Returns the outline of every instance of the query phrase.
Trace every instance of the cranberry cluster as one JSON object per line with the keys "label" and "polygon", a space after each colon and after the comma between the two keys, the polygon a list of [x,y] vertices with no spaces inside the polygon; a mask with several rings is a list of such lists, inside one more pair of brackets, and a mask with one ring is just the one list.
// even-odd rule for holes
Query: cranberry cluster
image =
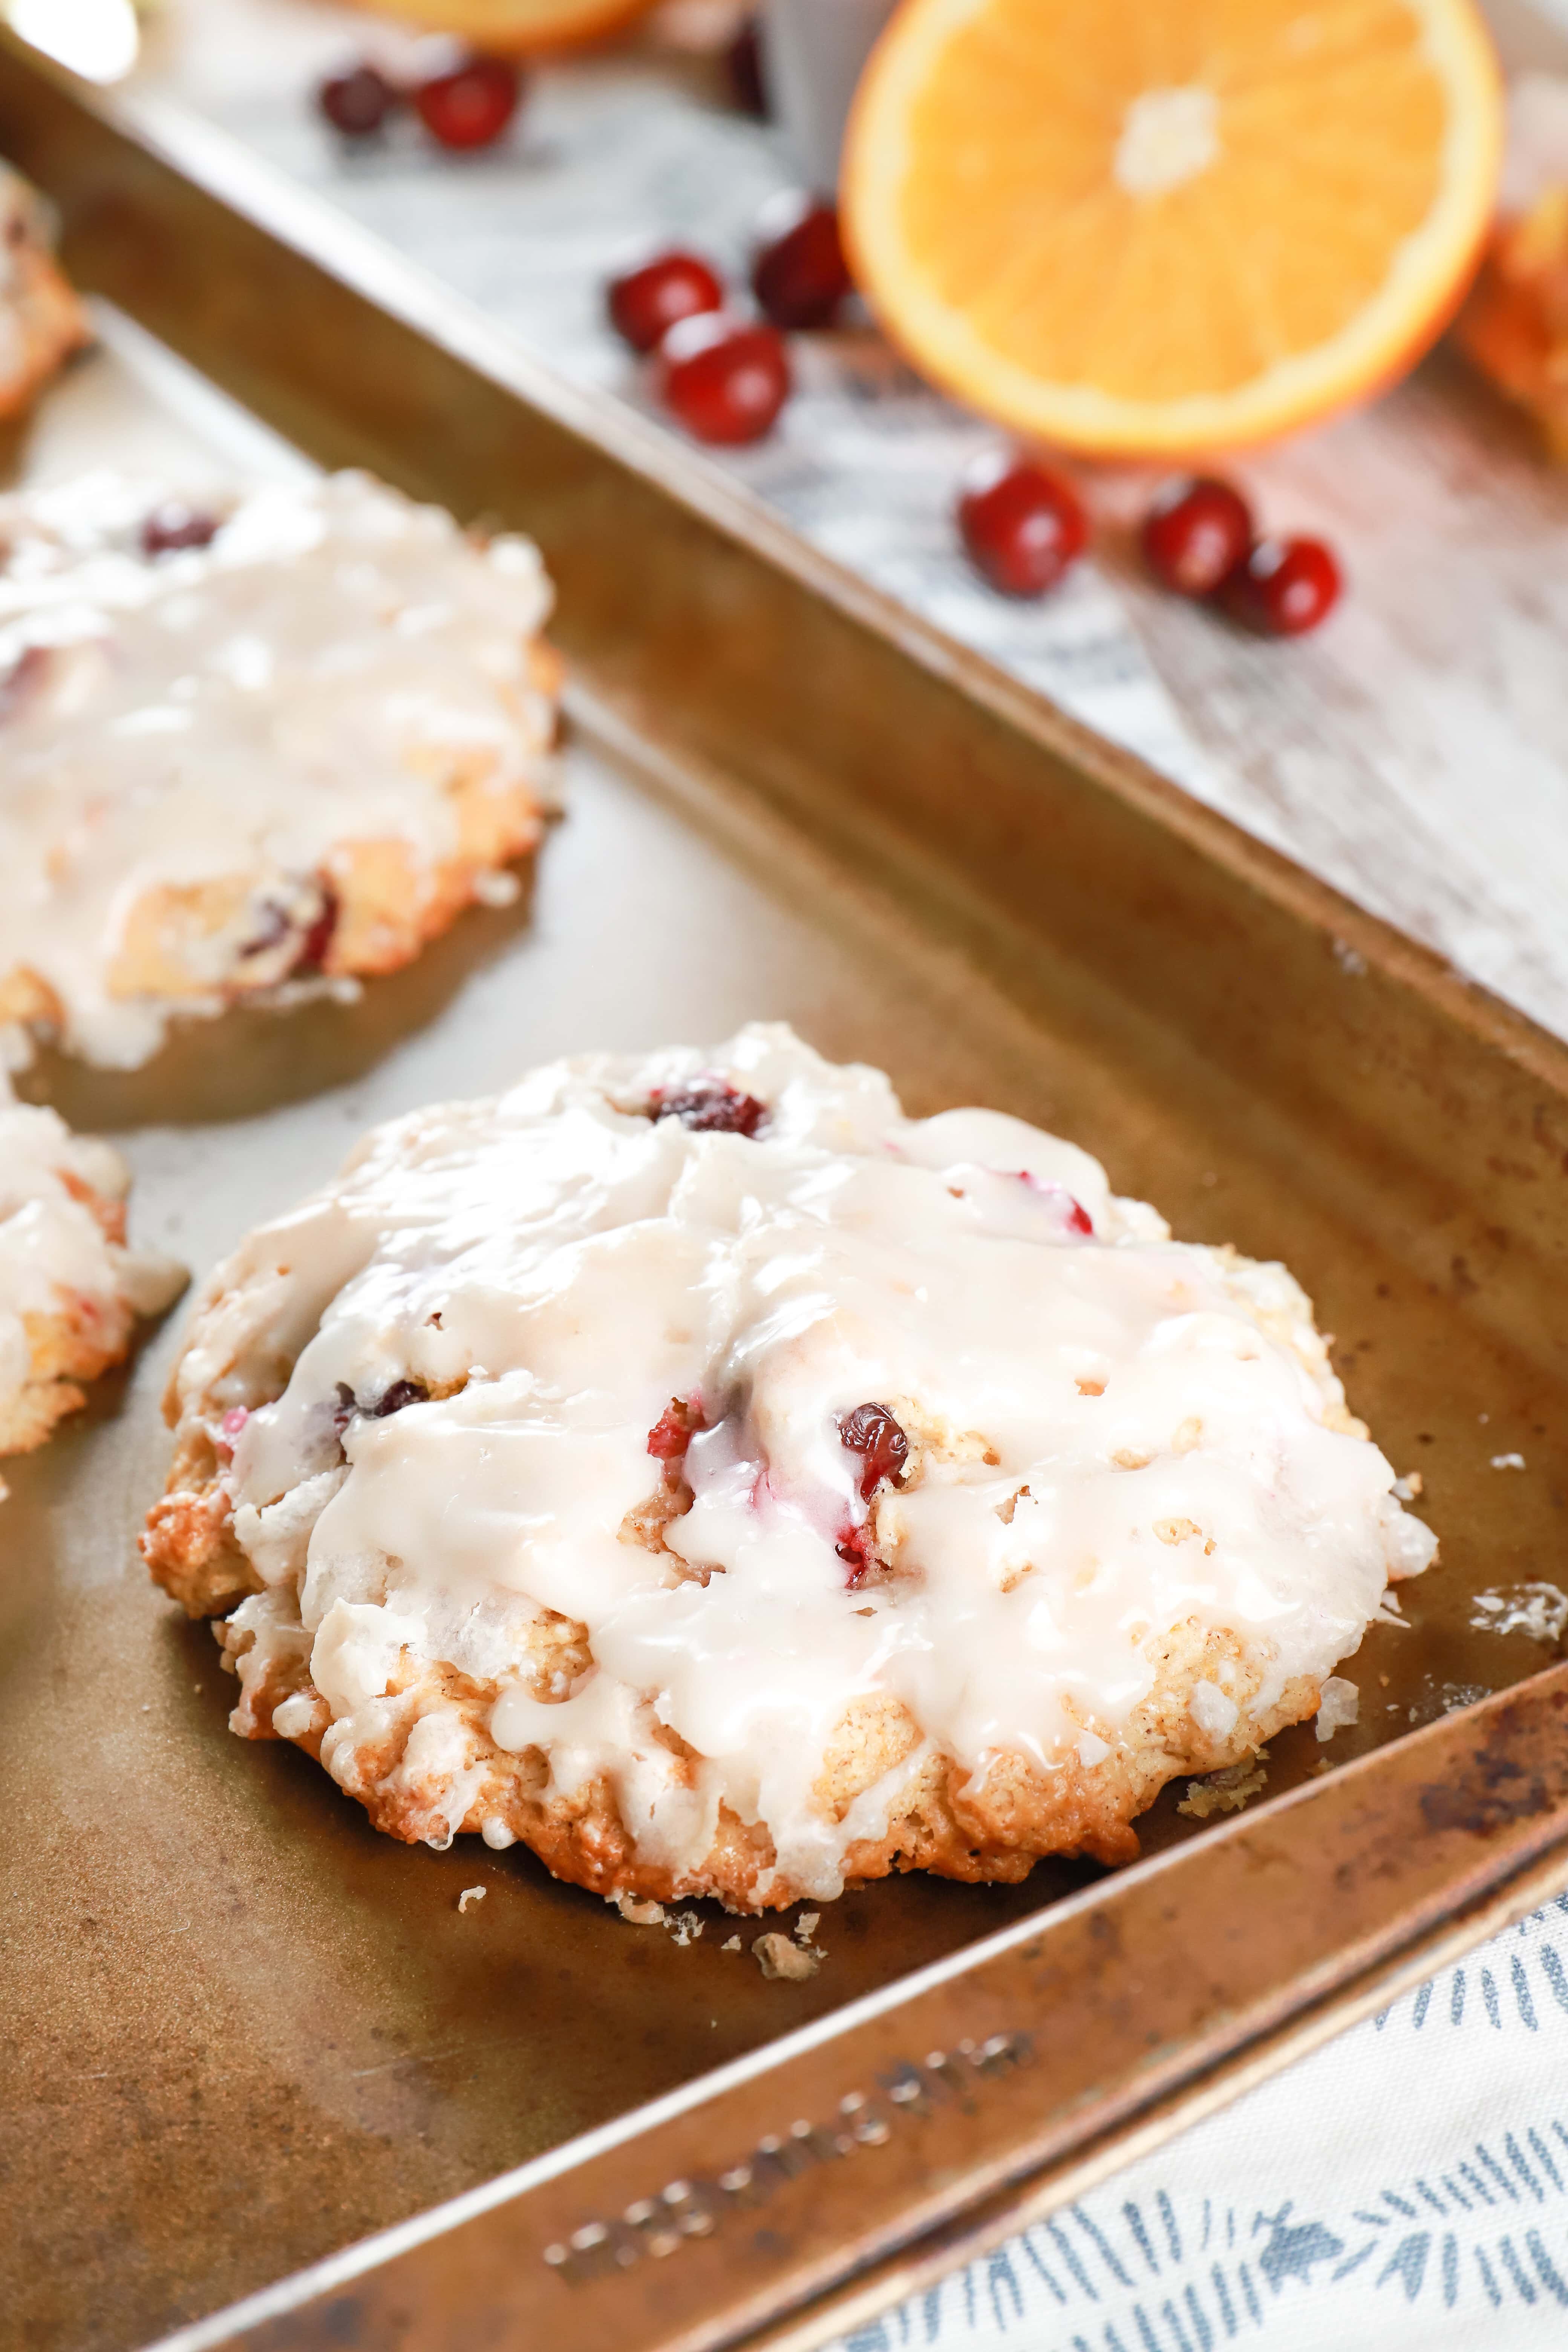
{"label": "cranberry cluster", "polygon": [[410,107],[431,137],[442,147],[458,152],[478,150],[492,144],[507,128],[516,112],[523,91],[523,78],[511,61],[480,54],[466,54],[437,73],[412,84],[399,85],[368,61],[326,79],[317,88],[317,106],[329,123],[343,139],[358,141],[378,136],[393,115]]}
{"label": "cranberry cluster", "polygon": [[609,283],[606,303],[612,325],[634,351],[654,356],[658,388],[666,405],[700,440],[736,446],[758,440],[771,429],[793,386],[784,333],[832,327],[853,288],[842,247],[836,207],[800,192],[785,192],[765,207],[758,221],[750,269],[750,288],[761,317],[756,319],[730,308],[722,277],[702,256],[683,248],[669,248]]}
{"label": "cranberry cluster", "polygon": [[[1301,635],[1323,620],[1339,597],[1342,576],[1331,549],[1317,538],[1258,536],[1248,503],[1233,485],[1211,477],[1178,477],[1161,488],[1144,519],[1141,537],[1145,562],[1160,583],[1183,597],[1217,602],[1235,618],[1263,635]],[[1005,594],[1022,597],[1039,595],[1056,584],[1088,543],[1086,511],[1073,485],[1038,462],[997,452],[980,460],[962,486],[957,506],[958,529],[971,560],[989,583]]]}
{"label": "cranberry cluster", "polygon": [[1329,546],[1316,538],[1258,536],[1247,501],[1233,485],[1211,477],[1177,477],[1162,488],[1145,518],[1141,537],[1144,557],[1153,577],[1174,593],[1195,599],[1217,599],[1234,617],[1262,635],[1299,635],[1316,627],[1337,603],[1342,583],[1339,566]]}

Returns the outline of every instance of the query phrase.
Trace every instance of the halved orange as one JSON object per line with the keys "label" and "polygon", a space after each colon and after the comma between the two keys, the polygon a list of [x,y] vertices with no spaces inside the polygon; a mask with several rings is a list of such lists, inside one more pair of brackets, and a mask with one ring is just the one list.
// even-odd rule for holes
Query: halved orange
{"label": "halved orange", "polygon": [[480,49],[496,55],[522,55],[592,42],[645,12],[654,0],[360,0],[375,13],[396,17],[425,30],[456,35]]}
{"label": "halved orange", "polygon": [[1411,362],[1440,331],[1464,292],[1492,213],[1502,142],[1502,95],[1495,56],[1473,0],[904,0],[869,60],[847,133],[840,209],[858,283],[891,337],[927,377],[1017,433],[1088,453],[1163,457],[1253,443],[1283,434],[1376,389]]}

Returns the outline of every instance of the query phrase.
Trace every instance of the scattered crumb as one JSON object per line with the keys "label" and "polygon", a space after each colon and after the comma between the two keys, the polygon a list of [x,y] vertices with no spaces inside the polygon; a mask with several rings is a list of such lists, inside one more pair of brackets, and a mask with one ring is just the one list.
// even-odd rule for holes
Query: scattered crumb
{"label": "scattered crumb", "polygon": [[1524,1470],[1526,1466],[1525,1457],[1520,1453],[1506,1453],[1490,1457],[1490,1466],[1495,1470]]}
{"label": "scattered crumb", "polygon": [[640,1899],[626,1895],[616,1897],[616,1906],[624,1919],[631,1924],[641,1926],[663,1925],[666,1917],[664,1907],[656,1901]]}
{"label": "scattered crumb", "polygon": [[192,1685],[193,1694],[200,1694],[204,1686],[199,1681]]}
{"label": "scattered crumb", "polygon": [[815,1952],[802,1948],[778,1931],[770,1931],[755,1938],[751,1948],[765,1979],[799,1982],[814,1978],[820,1965],[820,1958]]}
{"label": "scattered crumb", "polygon": [[808,1912],[798,1915],[794,1932],[797,1940],[804,1945],[809,1943],[814,1936],[820,1920],[820,1912]]}
{"label": "scattered crumb", "polygon": [[720,1948],[723,1952],[740,1951],[743,1948],[741,1937],[737,1935],[733,1935]]}
{"label": "scattered crumb", "polygon": [[1310,1769],[1311,1775],[1320,1775],[1327,1773],[1334,1769],[1332,1759],[1322,1758],[1313,1763]]}
{"label": "scattered crumb", "polygon": [[1418,1499],[1424,1492],[1424,1479],[1419,1470],[1413,1470],[1395,1479],[1390,1492],[1401,1502],[1407,1503]]}
{"label": "scattered crumb", "polygon": [[1339,1729],[1355,1725],[1359,1716],[1359,1688],[1353,1682],[1337,1675],[1331,1675],[1323,1684],[1316,1722],[1317,1737],[1320,1742],[1327,1741]]}
{"label": "scattered crumb", "polygon": [[1478,1423],[1484,1425],[1489,1423],[1489,1413],[1483,1412],[1478,1414]]}
{"label": "scattered crumb", "polygon": [[1498,1588],[1473,1595],[1474,1611],[1468,1622],[1472,1628],[1501,1633],[1521,1633],[1549,1645],[1560,1643],[1568,1625],[1568,1596],[1556,1585],[1538,1580]]}
{"label": "scattered crumb", "polygon": [[1190,1781],[1185,1798],[1176,1807],[1179,1813],[1201,1820],[1221,1812],[1240,1810],[1266,1786],[1268,1748],[1260,1748],[1255,1754],[1201,1780]]}
{"label": "scattered crumb", "polygon": [[484,1900],[487,1891],[484,1885],[476,1885],[463,1889],[458,1899],[457,1908],[459,1914],[466,1913],[471,1903],[477,1903]]}
{"label": "scattered crumb", "polygon": [[1426,1675],[1417,1703],[1408,1709],[1408,1721],[1412,1724],[1426,1724],[1443,1716],[1476,1703],[1490,1695],[1489,1686],[1472,1684],[1446,1683],[1438,1686],[1432,1676]]}
{"label": "scattered crumb", "polygon": [[141,1708],[141,1712],[148,1712],[152,1711],[151,1703],[144,1703]]}
{"label": "scattered crumb", "polygon": [[1380,1686],[1385,1689],[1389,1686],[1391,1677],[1384,1673],[1378,1675]]}
{"label": "scattered crumb", "polygon": [[684,1948],[701,1936],[705,1923],[700,1914],[693,1909],[665,1913],[663,1923],[677,1947]]}

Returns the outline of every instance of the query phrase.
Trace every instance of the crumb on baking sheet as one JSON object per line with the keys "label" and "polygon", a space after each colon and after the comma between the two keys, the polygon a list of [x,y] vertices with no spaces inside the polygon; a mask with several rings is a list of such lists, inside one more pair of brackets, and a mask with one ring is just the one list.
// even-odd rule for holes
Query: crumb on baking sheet
{"label": "crumb on baking sheet", "polygon": [[705,1922],[700,1914],[694,1909],[665,1913],[663,1922],[676,1947],[683,1948],[701,1937]]}
{"label": "crumb on baking sheet", "polygon": [[486,1897],[487,1888],[482,1885],[474,1885],[462,1890],[458,1899],[457,1907],[459,1914],[466,1913],[471,1904],[481,1902]]}
{"label": "crumb on baking sheet", "polygon": [[1413,1470],[1395,1479],[1391,1490],[1396,1498],[1406,1503],[1418,1499],[1424,1492],[1424,1479],[1419,1470]]}
{"label": "crumb on baking sheet", "polygon": [[1186,1797],[1176,1807],[1179,1813],[1201,1820],[1224,1811],[1239,1811],[1266,1786],[1268,1750],[1265,1748],[1207,1777],[1189,1782]]}
{"label": "crumb on baking sheet", "polygon": [[797,1941],[803,1945],[809,1945],[820,1922],[820,1912],[802,1912],[797,1917],[794,1931]]}
{"label": "crumb on baking sheet", "polygon": [[1511,1452],[1490,1456],[1490,1466],[1495,1470],[1523,1470],[1527,1467],[1525,1458],[1521,1453]]}
{"label": "crumb on baking sheet", "polygon": [[1346,1678],[1331,1675],[1322,1685],[1321,1701],[1316,1718],[1316,1735],[1320,1742],[1327,1742],[1340,1728],[1354,1726],[1359,1718],[1360,1694],[1358,1685]]}
{"label": "crumb on baking sheet", "polygon": [[737,1935],[733,1935],[720,1948],[723,1952],[742,1951],[743,1948],[741,1937]]}
{"label": "crumb on baking sheet", "polygon": [[815,1976],[820,1965],[820,1956],[815,1951],[803,1948],[778,1931],[770,1931],[756,1937],[751,1947],[764,1979],[804,1982]]}
{"label": "crumb on baking sheet", "polygon": [[641,1926],[664,1925],[666,1918],[665,1907],[656,1901],[641,1899],[624,1894],[616,1898],[616,1906],[623,1919],[631,1924]]}
{"label": "crumb on baking sheet", "polygon": [[1469,1627],[1502,1634],[1519,1633],[1550,1646],[1561,1642],[1568,1626],[1568,1595],[1555,1584],[1532,1580],[1489,1589],[1474,1594]]}

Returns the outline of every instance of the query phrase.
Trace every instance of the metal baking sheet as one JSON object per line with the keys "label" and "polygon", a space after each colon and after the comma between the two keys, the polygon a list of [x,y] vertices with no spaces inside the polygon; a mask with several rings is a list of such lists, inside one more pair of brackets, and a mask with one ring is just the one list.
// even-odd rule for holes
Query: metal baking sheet
{"label": "metal baking sheet", "polygon": [[809,1985],[765,1983],[715,1913],[684,1948],[552,1881],[526,1854],[397,1847],[293,1749],[233,1741],[214,1646],[146,1587],[132,1539],[167,1456],[155,1406],[180,1314],[44,1453],[16,1465],[0,1525],[7,2069],[0,2341],[115,2349],[192,2323],[197,2343],[701,2347],[760,2330],[802,2344],[920,2272],[1342,2022],[1391,1980],[1568,1875],[1568,1678],[1532,1641],[1474,1629],[1474,1593],[1557,1570],[1564,1502],[1568,1052],[800,544],[735,489],[606,403],[559,384],[448,299],[192,123],[92,95],[8,45],[0,50],[0,144],[56,196],[75,274],[132,316],[47,404],[23,468],[130,461],[191,470],[354,460],[454,507],[534,530],[563,590],[556,635],[573,662],[564,816],[518,908],[470,913],[413,968],[343,1004],[193,1026],[143,1073],[100,1075],[45,1056],[26,1087],[122,1144],[136,1168],[135,1228],[203,1269],[247,1226],[317,1182],[366,1124],[439,1095],[484,1090],[561,1050],[720,1036],[747,1016],[787,1016],[826,1053],[884,1063],[917,1112],[981,1099],[1075,1135],[1187,1234],[1288,1258],[1316,1296],[1352,1396],[1400,1470],[1421,1469],[1444,1562],[1357,1654],[1363,1720],[1323,1757],[1308,1727],[1272,1743],[1268,1803],[1203,1832],[1162,1800],[1131,1871],[1047,1864],[1009,1891],[911,1879],[851,1893],[823,1915],[826,1963]]}

